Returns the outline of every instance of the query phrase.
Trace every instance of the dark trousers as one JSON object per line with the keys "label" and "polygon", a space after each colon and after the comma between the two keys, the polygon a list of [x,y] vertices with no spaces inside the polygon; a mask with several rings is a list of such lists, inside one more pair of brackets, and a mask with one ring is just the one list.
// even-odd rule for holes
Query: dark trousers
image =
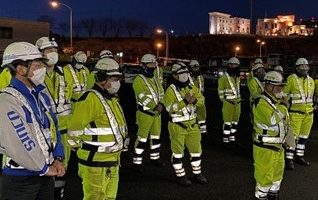
{"label": "dark trousers", "polygon": [[54,200],[54,181],[53,177],[49,177],[43,176],[44,177],[36,176],[14,176],[2,175],[0,178],[0,200]]}

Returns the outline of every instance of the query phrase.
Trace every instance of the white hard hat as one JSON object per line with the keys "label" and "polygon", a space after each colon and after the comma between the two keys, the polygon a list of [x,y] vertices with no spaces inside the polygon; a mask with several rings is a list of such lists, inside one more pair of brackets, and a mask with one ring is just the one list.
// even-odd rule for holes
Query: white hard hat
{"label": "white hard hat", "polygon": [[181,62],[179,62],[175,64],[174,63],[171,69],[171,72],[174,74],[180,74],[186,72],[188,72],[187,66],[183,63]]}
{"label": "white hard hat", "polygon": [[80,63],[85,64],[87,60],[87,54],[86,56],[85,52],[81,51],[79,51],[74,55],[74,60],[75,58],[76,62]]}
{"label": "white hard hat", "polygon": [[279,72],[275,71],[269,71],[271,72],[267,72],[264,78],[264,80],[265,84],[280,85],[285,85],[285,83],[283,83],[283,78],[281,74]]}
{"label": "white hard hat", "polygon": [[99,60],[98,61],[95,66],[94,71],[100,72],[104,73],[109,76],[121,76],[122,74],[119,70],[119,65],[114,59],[110,58],[103,58]]}
{"label": "white hard hat", "polygon": [[196,60],[191,60],[189,64],[190,67],[198,67],[199,66],[199,62]]}
{"label": "white hard hat", "polygon": [[263,64],[259,63],[254,65],[253,66],[251,70],[253,71],[256,71],[257,69],[264,68]]}
{"label": "white hard hat", "polygon": [[142,63],[155,63],[156,61],[156,57],[152,54],[147,54],[143,55],[143,56],[141,60]]}
{"label": "white hard hat", "polygon": [[228,64],[235,64],[240,65],[240,61],[237,59],[239,58],[233,57],[228,60]]}
{"label": "white hard hat", "polygon": [[45,60],[42,55],[38,48],[34,45],[26,42],[14,42],[7,46],[5,50],[4,49],[2,64],[1,66],[4,66],[9,64],[17,60],[28,61],[28,60],[43,59]]}
{"label": "white hard hat", "polygon": [[283,67],[279,65],[275,67],[274,70],[274,71],[278,71],[282,73],[283,73]]}
{"label": "white hard hat", "polygon": [[58,46],[53,37],[51,41],[49,38],[50,37],[42,37],[40,38],[36,41],[36,46],[41,50],[43,50],[47,48],[58,48]]}
{"label": "white hard hat", "polygon": [[113,55],[111,51],[109,50],[102,50],[99,55],[100,60],[102,58],[113,58]]}
{"label": "white hard hat", "polygon": [[254,62],[254,64],[263,64],[263,62],[261,58],[256,58]]}
{"label": "white hard hat", "polygon": [[298,58],[295,64],[296,66],[301,65],[309,65],[308,61],[306,60],[308,59],[302,58]]}

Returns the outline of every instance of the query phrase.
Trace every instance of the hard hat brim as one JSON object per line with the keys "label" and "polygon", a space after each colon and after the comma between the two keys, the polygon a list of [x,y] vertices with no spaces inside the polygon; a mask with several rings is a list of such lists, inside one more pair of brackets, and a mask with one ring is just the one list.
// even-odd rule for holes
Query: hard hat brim
{"label": "hard hat brim", "polygon": [[120,76],[124,75],[120,72],[110,72],[106,74],[109,76]]}

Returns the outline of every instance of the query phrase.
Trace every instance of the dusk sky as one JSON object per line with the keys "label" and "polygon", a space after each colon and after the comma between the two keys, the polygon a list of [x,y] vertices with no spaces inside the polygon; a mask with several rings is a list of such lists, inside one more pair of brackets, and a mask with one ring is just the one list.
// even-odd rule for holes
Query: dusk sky
{"label": "dusk sky", "polygon": [[[153,0],[65,0],[61,1],[73,8],[73,13],[74,21],[86,18],[101,18],[105,17],[120,18],[122,17],[136,19],[146,22],[152,27],[160,26],[168,30],[174,30],[176,34],[193,33],[204,33],[208,32],[208,13],[215,11],[225,12],[237,16],[249,18],[250,14],[250,0],[166,0],[155,1]],[[65,7],[55,10],[49,7],[48,0],[0,0],[1,4],[0,11],[0,17],[11,17],[25,19],[36,19],[42,15],[49,15],[55,17],[58,23],[63,21],[68,22],[69,11]],[[301,18],[310,18],[317,15],[318,5],[318,0],[254,0],[254,22],[259,17],[264,17],[266,12],[268,17],[272,17],[281,14],[295,13],[297,21]]]}

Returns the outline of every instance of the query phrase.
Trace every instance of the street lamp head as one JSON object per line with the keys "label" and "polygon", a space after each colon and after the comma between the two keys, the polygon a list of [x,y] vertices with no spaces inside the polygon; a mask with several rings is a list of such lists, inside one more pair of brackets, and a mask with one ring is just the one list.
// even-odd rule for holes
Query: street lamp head
{"label": "street lamp head", "polygon": [[260,43],[263,45],[265,45],[265,42],[263,41]]}
{"label": "street lamp head", "polygon": [[262,41],[259,39],[257,39],[257,43],[260,43]]}
{"label": "street lamp head", "polygon": [[53,8],[57,8],[59,5],[60,4],[56,1],[51,1],[50,4]]}
{"label": "street lamp head", "polygon": [[164,31],[161,29],[157,29],[156,32],[160,34]]}
{"label": "street lamp head", "polygon": [[239,45],[238,47],[237,45],[235,48],[236,51],[239,51],[240,49]]}
{"label": "street lamp head", "polygon": [[157,47],[159,50],[162,46],[162,44],[161,43],[157,43]]}

